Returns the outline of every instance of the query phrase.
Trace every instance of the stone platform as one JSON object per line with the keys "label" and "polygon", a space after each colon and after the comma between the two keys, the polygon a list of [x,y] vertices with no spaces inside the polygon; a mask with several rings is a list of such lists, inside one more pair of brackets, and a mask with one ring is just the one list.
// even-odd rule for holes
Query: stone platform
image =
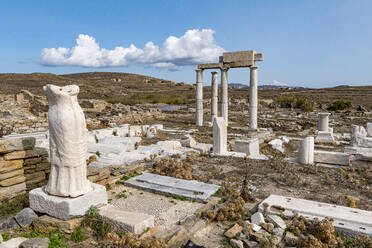
{"label": "stone platform", "polygon": [[102,205],[107,203],[107,196],[106,189],[104,186],[92,183],[93,189],[92,191],[84,195],[74,198],[69,198],[54,196],[47,194],[42,187],[29,191],[30,208],[37,212],[44,213],[57,218],[65,220],[71,219],[76,217],[83,216],[91,205],[96,206]]}

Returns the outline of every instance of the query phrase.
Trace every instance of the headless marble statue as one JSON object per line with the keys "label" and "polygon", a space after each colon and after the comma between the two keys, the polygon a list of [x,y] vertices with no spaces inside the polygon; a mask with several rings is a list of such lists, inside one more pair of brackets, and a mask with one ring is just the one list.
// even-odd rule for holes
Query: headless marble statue
{"label": "headless marble statue", "polygon": [[87,148],[86,144],[87,136],[87,131],[84,113],[78,103],[77,98],[79,91],[79,87],[75,85],[71,85],[60,87],[53,85],[47,85],[43,87],[49,103],[48,117],[50,142],[50,153],[51,171],[48,182],[45,190],[48,194],[65,197],[76,197],[87,193],[92,190],[92,185],[87,179],[87,169],[86,160]]}

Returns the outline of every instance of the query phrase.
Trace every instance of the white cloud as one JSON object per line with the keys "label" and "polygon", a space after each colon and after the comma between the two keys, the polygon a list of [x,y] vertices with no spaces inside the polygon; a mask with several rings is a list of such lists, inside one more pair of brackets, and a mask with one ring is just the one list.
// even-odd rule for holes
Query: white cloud
{"label": "white cloud", "polygon": [[273,81],[272,85],[279,86],[288,86],[286,83],[280,82],[276,80],[273,80]]}
{"label": "white cloud", "polygon": [[99,46],[94,37],[84,34],[80,34],[76,40],[76,45],[72,48],[66,48],[62,47],[54,48],[44,48],[41,53],[41,64],[49,66],[71,66],[94,67],[121,67],[136,64],[149,65],[158,68],[166,68],[172,70],[180,70],[182,66],[210,62],[218,60],[218,58],[225,50],[221,47],[217,45],[214,39],[214,31],[210,29],[203,29],[201,30],[196,29],[189,30],[180,38],[169,36],[160,48],[152,42],[147,42],[143,49],[139,48],[132,44],[128,47],[119,46],[111,50],[106,49]]}

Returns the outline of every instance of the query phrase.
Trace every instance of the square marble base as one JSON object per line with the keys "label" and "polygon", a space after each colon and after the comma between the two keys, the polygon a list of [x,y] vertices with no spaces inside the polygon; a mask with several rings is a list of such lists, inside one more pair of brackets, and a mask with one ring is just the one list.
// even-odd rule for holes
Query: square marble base
{"label": "square marble base", "polygon": [[30,208],[37,212],[44,213],[57,218],[65,220],[71,219],[76,217],[83,216],[91,205],[96,206],[102,205],[107,203],[107,197],[106,188],[101,185],[92,183],[93,189],[92,191],[84,195],[74,198],[62,197],[50,195],[46,193],[42,187],[31,190],[29,193]]}

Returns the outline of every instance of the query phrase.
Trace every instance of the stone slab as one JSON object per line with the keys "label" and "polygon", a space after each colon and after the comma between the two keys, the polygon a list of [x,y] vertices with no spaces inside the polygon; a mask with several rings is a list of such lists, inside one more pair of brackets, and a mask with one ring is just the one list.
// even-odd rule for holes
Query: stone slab
{"label": "stone slab", "polygon": [[361,155],[368,156],[368,157],[372,156],[372,148],[359,147],[345,146],[344,148],[344,152],[349,154],[356,155]]}
{"label": "stone slab", "polygon": [[0,139],[0,153],[6,153],[14,151],[18,151],[32,149],[35,145],[36,139],[33,137],[26,137],[24,138],[10,138]]}
{"label": "stone slab", "polygon": [[16,237],[18,238],[13,238],[7,241],[0,244],[0,248],[18,248],[24,241],[28,240],[28,238],[20,237]]}
{"label": "stone slab", "polygon": [[314,161],[319,163],[334,164],[338,165],[349,166],[351,162],[351,158],[350,154],[338,152],[323,151],[319,150],[314,150]]}
{"label": "stone slab", "polygon": [[353,235],[358,235],[362,234],[372,237],[372,211],[368,211],[336,205],[312,201],[298,198],[288,197],[277,195],[271,195],[258,205],[259,212],[265,212],[265,204],[269,205],[268,209],[265,213],[274,214],[279,214],[283,212],[277,210],[280,209],[296,212],[301,215],[310,219],[316,218],[321,219],[329,217],[333,219],[335,228]]}
{"label": "stone slab", "polygon": [[104,206],[104,207],[100,208],[100,214],[104,219],[108,220],[111,224],[113,226],[119,231],[124,232],[128,232],[132,233],[139,234],[145,231],[146,229],[154,227],[154,216],[142,213],[124,211],[114,206]]}
{"label": "stone slab", "polygon": [[190,200],[195,200],[203,202],[206,200],[220,188],[220,186],[199,182],[195,180],[186,180],[165,176],[161,176],[156,174],[148,173],[143,173],[141,176],[134,177],[124,182],[125,185],[130,186],[149,191],[167,195],[167,194],[180,196]]}
{"label": "stone slab", "polygon": [[71,219],[75,217],[83,216],[90,206],[98,206],[107,203],[107,196],[106,189],[104,186],[92,183],[93,189],[92,191],[84,195],[74,198],[69,198],[54,196],[48,194],[41,188],[37,188],[29,192],[30,206],[34,211],[47,214],[54,217],[65,220]]}

